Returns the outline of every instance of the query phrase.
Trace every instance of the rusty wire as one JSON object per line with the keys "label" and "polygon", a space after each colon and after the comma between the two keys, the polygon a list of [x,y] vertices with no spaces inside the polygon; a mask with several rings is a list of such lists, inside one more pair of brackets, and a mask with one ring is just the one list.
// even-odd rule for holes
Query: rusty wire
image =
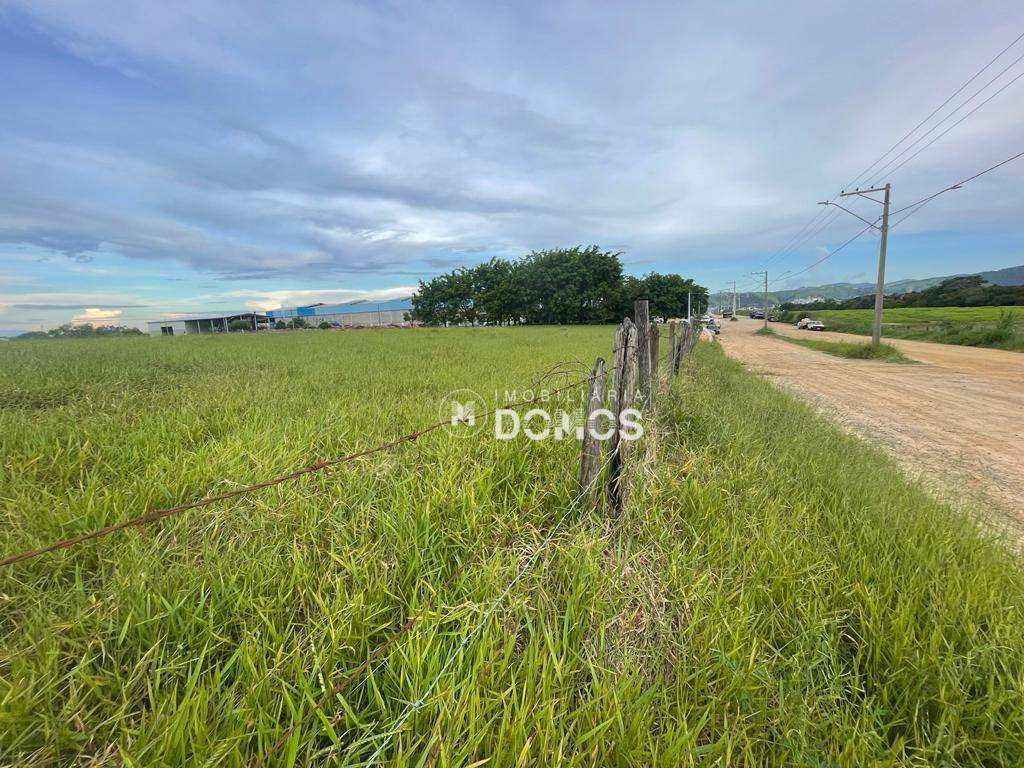
{"label": "rusty wire", "polygon": [[[366,456],[385,451],[406,443],[414,442],[424,435],[446,426],[454,425],[459,422],[450,420],[436,422],[420,430],[399,437],[377,446],[321,461],[268,480],[244,486],[224,493],[205,497],[195,501],[166,508],[147,511],[134,517],[79,535],[62,539],[40,547],[23,551],[6,557],[0,561],[0,566],[6,566],[54,551],[66,548],[128,528],[149,524],[179,512],[208,506],[214,503],[293,480],[299,477]],[[588,377],[547,392],[548,396],[569,389],[589,381]],[[537,397],[503,405],[502,408],[518,408],[537,402]],[[493,408],[479,415],[480,419],[494,414],[499,408]]]}

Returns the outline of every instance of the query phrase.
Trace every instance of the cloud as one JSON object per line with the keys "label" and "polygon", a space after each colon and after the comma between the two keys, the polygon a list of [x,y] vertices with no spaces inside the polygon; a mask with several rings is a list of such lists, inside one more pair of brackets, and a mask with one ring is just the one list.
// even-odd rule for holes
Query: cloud
{"label": "cloud", "polygon": [[113,324],[122,315],[122,311],[118,309],[93,307],[85,309],[83,312],[77,314],[72,318],[72,322],[78,324],[90,323],[91,324]]}
{"label": "cloud", "polygon": [[278,290],[264,291],[251,291],[243,290],[229,291],[223,294],[228,299],[236,298],[244,301],[246,308],[263,311],[277,308],[312,304],[320,302],[325,303],[339,303],[357,301],[386,301],[394,299],[408,299],[415,291],[417,286],[401,286],[393,288],[364,291],[351,289],[335,288]]}
{"label": "cloud", "polygon": [[[27,310],[81,310],[90,309],[92,305],[77,304],[37,303],[16,303],[11,305],[12,309]],[[119,305],[107,305],[107,309],[143,308],[149,305],[143,304],[123,304]]]}
{"label": "cloud", "polygon": [[[5,118],[0,145],[0,239],[83,262],[121,256],[141,263],[172,262],[225,281],[324,281],[381,276],[421,277],[497,255],[517,256],[531,249],[586,242],[629,243],[627,258],[636,265],[745,259],[777,250],[815,213],[814,201],[836,191],[1008,42],[1006,8],[973,7],[968,26],[954,2],[930,6],[928,26],[872,0],[856,18],[829,4],[799,2],[784,19],[769,7],[748,6],[740,19],[727,7],[653,3],[642,11],[618,5],[435,3],[309,3],[300,16],[273,2],[236,5],[111,1],[102,6],[36,0],[8,3],[0,30],[32,54],[0,59],[9,81],[0,96]],[[914,199],[1011,153],[1024,112],[1019,85],[991,103],[892,179],[900,200]],[[933,205],[905,225],[908,232],[944,227],[1009,229],[1024,205],[1024,170],[1008,166],[971,189],[970,205]],[[796,256],[810,256],[816,242],[841,242],[846,225],[839,219]]]}

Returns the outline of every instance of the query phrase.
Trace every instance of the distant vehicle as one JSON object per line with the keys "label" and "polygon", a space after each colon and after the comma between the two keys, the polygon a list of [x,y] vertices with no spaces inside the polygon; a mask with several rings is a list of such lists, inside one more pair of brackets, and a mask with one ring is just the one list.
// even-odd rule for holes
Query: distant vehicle
{"label": "distant vehicle", "polygon": [[713,334],[718,335],[720,332],[720,327],[713,322],[706,324],[706,330]]}
{"label": "distant vehicle", "polygon": [[801,318],[796,324],[797,329],[805,329],[809,321],[810,323],[810,318]]}
{"label": "distant vehicle", "polygon": [[712,315],[706,314],[702,316],[701,315],[700,321],[701,323],[706,324],[713,321]]}
{"label": "distant vehicle", "polygon": [[753,319],[764,319],[765,315],[764,310],[756,309],[752,309],[749,313],[749,317]]}
{"label": "distant vehicle", "polygon": [[773,315],[769,315],[767,319],[768,319],[769,322],[779,322],[779,318],[777,316]]}
{"label": "distant vehicle", "polygon": [[810,320],[805,327],[806,330],[821,331],[825,331],[825,325],[820,321],[814,320]]}
{"label": "distant vehicle", "polygon": [[724,318],[728,318],[732,317],[733,313],[734,312],[730,309],[723,309],[721,315]]}

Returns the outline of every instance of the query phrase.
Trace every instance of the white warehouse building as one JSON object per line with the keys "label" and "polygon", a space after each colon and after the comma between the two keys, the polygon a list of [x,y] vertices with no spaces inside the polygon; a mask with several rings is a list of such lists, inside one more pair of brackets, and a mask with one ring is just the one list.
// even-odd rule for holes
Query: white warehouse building
{"label": "white warehouse building", "polygon": [[314,327],[325,322],[331,325],[341,327],[410,326],[414,324],[409,318],[412,306],[408,299],[399,299],[380,302],[356,301],[339,304],[325,304],[321,303],[308,306],[270,310],[266,313],[272,326],[278,321],[286,323],[297,317],[301,317],[307,324]]}
{"label": "white warehouse building", "polygon": [[409,317],[412,307],[411,302],[406,299],[378,302],[355,301],[341,304],[316,304],[307,306],[275,309],[265,312],[246,310],[235,312],[186,315],[175,315],[166,319],[148,321],[148,331],[151,336],[170,336],[203,333],[226,333],[234,322],[245,321],[248,330],[264,330],[274,328],[278,323],[289,324],[296,318],[301,318],[308,327],[316,327],[324,323],[334,327],[408,327],[416,324]]}
{"label": "white warehouse building", "polygon": [[268,318],[266,314],[249,310],[245,311],[217,314],[176,315],[171,318],[147,322],[149,336],[167,336],[206,333],[214,333],[227,332],[232,322],[241,320],[246,322],[253,331],[268,328]]}

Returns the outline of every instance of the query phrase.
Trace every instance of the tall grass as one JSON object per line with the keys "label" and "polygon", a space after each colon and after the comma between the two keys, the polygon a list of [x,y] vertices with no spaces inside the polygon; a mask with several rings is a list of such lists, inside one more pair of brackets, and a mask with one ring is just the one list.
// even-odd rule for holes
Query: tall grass
{"label": "tall grass", "polygon": [[[0,757],[16,765],[244,765],[263,754],[287,726],[301,723],[272,765],[359,764],[454,651],[458,660],[384,756],[393,765],[806,765],[1018,765],[1024,758],[1024,577],[1007,551],[905,481],[882,454],[839,432],[708,345],[701,346],[662,402],[629,510],[614,524],[597,509],[579,510],[470,646],[459,644],[574,496],[575,443],[501,442],[435,433],[407,449],[2,571]],[[49,399],[2,410],[4,551],[136,511],[134,499],[176,500],[370,442],[423,418],[422,405],[469,381],[478,391],[523,381],[557,360],[606,353],[610,328],[299,334],[283,337],[104,342],[4,359],[3,390],[24,393],[43,380]],[[426,607],[428,612],[361,682],[329,702],[324,692],[409,616]]]}
{"label": "tall grass", "polygon": [[[990,307],[930,307],[926,308],[896,308],[883,310],[883,336],[961,345],[987,347],[1024,352],[1024,324],[1014,308]],[[827,322],[830,330],[870,336],[872,310],[819,310],[807,313]]]}
{"label": "tall grass", "polygon": [[776,334],[769,329],[762,329],[755,333],[763,335],[770,335],[790,343],[834,356],[848,359],[867,360],[877,360],[885,362],[902,363],[912,363],[913,361],[892,345],[884,343],[873,345],[869,343],[863,343],[792,337],[786,335]]}

